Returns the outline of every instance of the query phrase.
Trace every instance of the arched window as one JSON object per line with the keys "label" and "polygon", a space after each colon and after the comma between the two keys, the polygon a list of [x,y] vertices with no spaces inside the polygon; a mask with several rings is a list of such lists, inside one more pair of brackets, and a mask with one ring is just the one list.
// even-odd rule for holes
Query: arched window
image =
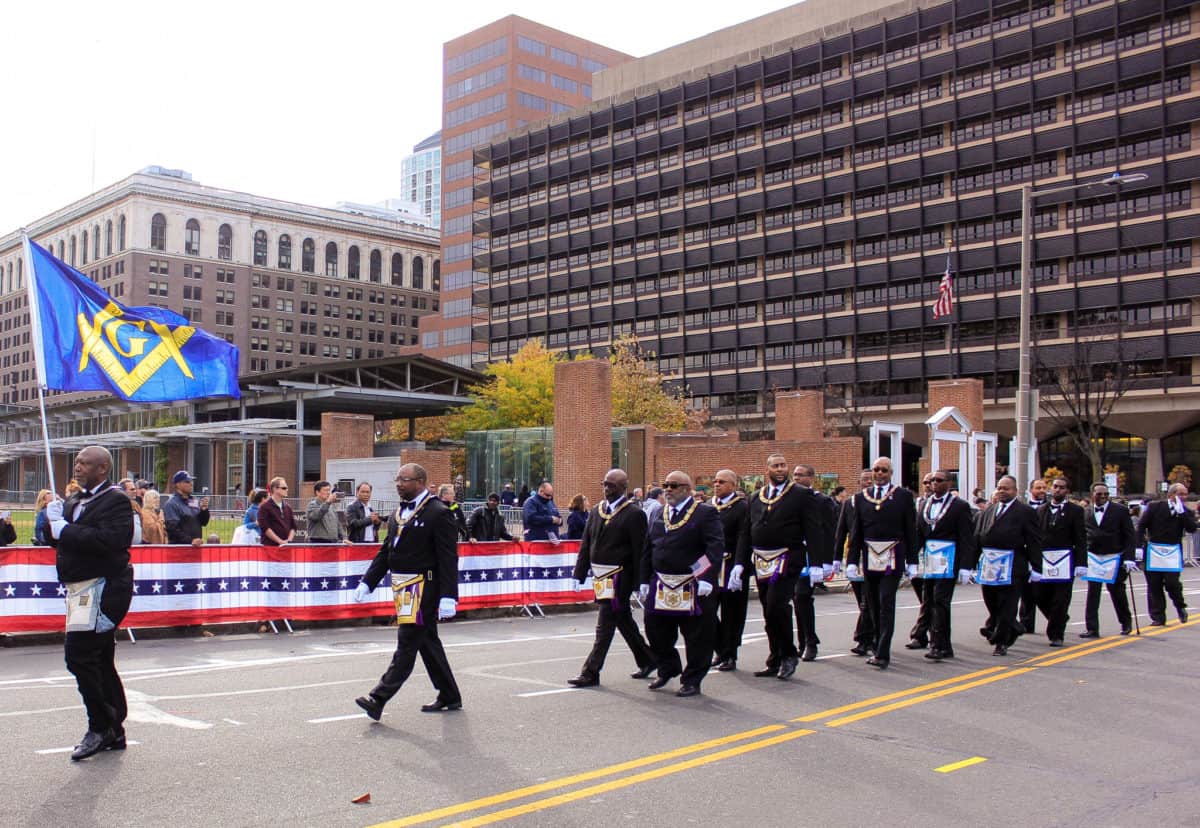
{"label": "arched window", "polygon": [[100,228],[99,224],[95,224],[93,228],[93,256],[92,258],[97,260],[101,258],[100,247]]}
{"label": "arched window", "polygon": [[404,265],[401,253],[394,253],[392,257],[391,274],[391,285],[398,287],[403,286]]}
{"label": "arched window", "polygon": [[89,247],[89,235],[86,229],[82,231],[82,239],[81,262],[84,266],[88,263]]}
{"label": "arched window", "polygon": [[268,238],[265,231],[260,230],[255,232],[253,248],[253,264],[256,266],[267,266],[268,244]]}
{"label": "arched window", "polygon": [[22,259],[17,259],[17,282],[16,286],[19,291],[23,286],[23,263]]}
{"label": "arched window", "polygon": [[69,242],[69,263],[73,268],[76,264],[77,256],[77,241],[76,236],[72,235]]}
{"label": "arched window", "polygon": [[105,256],[112,255],[113,251],[113,224],[111,220],[107,220],[105,227]]}
{"label": "arched window", "polygon": [[65,248],[63,240],[60,239],[58,243],[58,254],[57,258],[60,260],[65,260]]}
{"label": "arched window", "polygon": [[302,272],[311,273],[315,273],[315,244],[313,238],[306,238],[302,243]]}
{"label": "arched window", "polygon": [[161,213],[157,213],[152,217],[151,226],[151,239],[150,244],[152,250],[165,251],[167,225],[166,218]]}
{"label": "arched window", "polygon": [[370,267],[369,278],[372,283],[380,283],[382,271],[382,254],[377,248],[370,253]]}
{"label": "arched window", "polygon": [[195,256],[200,254],[200,225],[198,221],[194,219],[189,219],[185,226],[185,254]]}
{"label": "arched window", "polygon": [[126,219],[124,215],[121,215],[118,220],[118,251],[124,251],[126,246]]}
{"label": "arched window", "polygon": [[218,258],[222,260],[232,260],[232,227],[228,224],[222,224],[218,231]]}
{"label": "arched window", "polygon": [[331,241],[326,244],[325,251],[325,275],[335,277],[338,275],[338,251],[336,243]]}
{"label": "arched window", "polygon": [[441,268],[439,259],[434,259],[432,267],[431,290],[436,292],[440,291]]}
{"label": "arched window", "polygon": [[422,257],[418,256],[412,260],[412,287],[415,289],[423,289],[424,265],[424,261]]}
{"label": "arched window", "polygon": [[348,251],[348,278],[356,280],[360,279],[360,252],[358,246],[352,245]]}
{"label": "arched window", "polygon": [[283,234],[279,237],[278,246],[278,256],[277,267],[281,269],[291,269],[291,265],[292,246],[289,234]]}

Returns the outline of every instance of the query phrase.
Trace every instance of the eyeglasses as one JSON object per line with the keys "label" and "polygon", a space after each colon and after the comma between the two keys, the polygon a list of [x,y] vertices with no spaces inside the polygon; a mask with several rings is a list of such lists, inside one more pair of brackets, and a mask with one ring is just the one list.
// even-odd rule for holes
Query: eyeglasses
{"label": "eyeglasses", "polygon": [[399,477],[394,478],[395,482],[401,483],[416,482],[420,479],[413,477]]}
{"label": "eyeglasses", "polygon": [[681,483],[675,482],[665,482],[662,487],[666,489],[687,488],[688,484]]}
{"label": "eyeglasses", "polygon": [[892,469],[885,467],[874,467],[871,471],[876,472],[890,473]]}
{"label": "eyeglasses", "polygon": [[289,487],[286,485],[278,485],[280,486],[276,486],[277,490],[288,490]]}

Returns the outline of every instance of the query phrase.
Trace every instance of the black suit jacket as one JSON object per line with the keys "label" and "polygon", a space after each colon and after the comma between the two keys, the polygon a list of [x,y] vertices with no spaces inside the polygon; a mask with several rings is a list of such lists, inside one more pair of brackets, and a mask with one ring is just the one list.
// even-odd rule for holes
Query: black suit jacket
{"label": "black suit jacket", "polygon": [[641,584],[650,584],[655,572],[667,574],[685,574],[691,571],[694,563],[707,556],[710,566],[700,579],[715,585],[718,577],[725,547],[724,531],[718,512],[709,504],[699,503],[685,524],[667,532],[663,518],[669,513],[669,507],[665,507],[662,514],[649,526],[641,560]]}
{"label": "black suit jacket", "polygon": [[[64,583],[82,581],[100,577],[113,579],[125,572],[130,562],[129,548],[131,544],[134,526],[132,506],[128,497],[118,487],[112,487],[85,501],[77,494],[67,499],[63,508],[63,514],[68,524],[62,531],[58,540],[51,539],[50,544],[56,548],[56,562],[59,579]],[[83,503],[78,519],[73,519],[76,507]]]}
{"label": "black suit jacket", "polygon": [[485,505],[476,508],[472,513],[467,523],[469,537],[477,541],[486,542],[492,542],[502,540],[513,541],[513,537],[507,530],[503,514],[499,509],[491,510]]}
{"label": "black suit jacket", "polygon": [[955,570],[972,569],[978,562],[978,553],[975,548],[974,519],[970,506],[960,498],[955,497],[949,504],[945,505],[936,522],[932,526],[926,519],[923,511],[918,518],[918,532],[921,545],[928,539],[950,541],[955,542]]}
{"label": "black suit jacket", "polygon": [[639,582],[641,557],[645,544],[647,529],[647,518],[636,503],[628,502],[606,522],[600,515],[598,505],[590,511],[585,525],[573,574],[576,580],[582,582],[588,575],[593,562],[606,566],[622,566],[624,575],[618,574],[618,580],[622,585],[615,592],[619,606],[624,606],[630,594]]}
{"label": "black suit jacket", "polygon": [[748,499],[743,493],[737,493],[735,497],[723,507],[719,506],[715,499],[711,502],[718,513],[722,523],[725,545],[725,552],[732,559],[726,571],[730,569],[735,565],[742,565],[744,570],[749,569],[751,565],[748,555],[749,549],[744,550],[748,557],[743,558],[740,540],[747,528],[749,517]]}
{"label": "black suit jacket", "polygon": [[786,575],[794,576],[811,563],[818,566],[823,562],[820,556],[824,543],[825,507],[816,499],[815,493],[790,483],[788,490],[769,508],[761,496],[766,488],[751,496],[748,503],[749,516],[739,542],[737,557],[741,561],[750,562],[753,548],[768,549],[788,548]]}
{"label": "black suit jacket", "polygon": [[[372,519],[367,513],[364,504],[356,498],[345,509],[349,541],[353,543],[360,543],[364,542],[365,529],[373,523]],[[376,530],[376,539],[378,539],[379,532],[382,528],[382,523]]]}
{"label": "black suit jacket", "polygon": [[1102,521],[1097,525],[1094,506],[1087,507],[1084,523],[1087,537],[1087,551],[1098,554],[1112,554],[1118,552],[1122,553],[1122,561],[1135,560],[1135,533],[1128,508],[1122,504],[1110,501],[1105,506]]}
{"label": "black suit jacket", "polygon": [[1185,506],[1185,512],[1181,515],[1172,514],[1168,501],[1160,500],[1146,506],[1137,524],[1137,537],[1139,541],[1146,540],[1153,543],[1170,544],[1181,544],[1183,533],[1191,533],[1197,531],[1197,521],[1196,514]]}
{"label": "black suit jacket", "polygon": [[1000,503],[992,503],[979,515],[976,536],[976,547],[980,552],[984,547],[1014,550],[1013,578],[1027,574],[1030,566],[1040,573],[1042,564],[1042,539],[1037,514],[1030,506],[1015,497],[1008,505],[1003,515],[998,520],[996,516]]}
{"label": "black suit jacket", "polygon": [[1087,567],[1086,552],[1087,548],[1086,533],[1084,525],[1085,515],[1083,508],[1067,499],[1063,504],[1057,519],[1053,521],[1052,500],[1048,502],[1038,509],[1039,524],[1043,537],[1043,549],[1072,549],[1072,568]]}
{"label": "black suit jacket", "polygon": [[413,516],[401,533],[395,512],[388,518],[386,535],[379,551],[361,580],[373,591],[388,570],[396,573],[424,573],[430,581],[425,592],[441,598],[458,598],[457,526],[449,509],[436,497],[429,495],[418,513]]}
{"label": "black suit jacket", "polygon": [[853,510],[849,517],[850,529],[847,563],[864,566],[866,540],[895,540],[899,542],[899,548],[896,553],[897,570],[901,569],[901,563],[916,564],[919,559],[918,534],[916,524],[916,506],[912,492],[897,486],[891,496],[878,506],[867,499],[866,492],[855,494]]}
{"label": "black suit jacket", "polygon": [[820,540],[815,548],[806,543],[809,563],[816,566],[831,564],[835,556],[835,534],[837,514],[837,505],[831,498],[814,489],[797,486],[802,496],[811,504],[806,510],[806,515],[812,515],[817,524],[817,534]]}

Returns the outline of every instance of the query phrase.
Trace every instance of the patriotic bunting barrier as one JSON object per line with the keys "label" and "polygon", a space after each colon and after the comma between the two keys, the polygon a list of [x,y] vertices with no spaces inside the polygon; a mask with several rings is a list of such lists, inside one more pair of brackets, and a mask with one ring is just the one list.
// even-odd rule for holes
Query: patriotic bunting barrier
{"label": "patriotic bunting barrier", "polygon": [[[376,544],[349,545],[275,546],[135,546],[130,550],[135,574],[135,596],[123,627],[142,628],[287,618],[293,620],[326,620],[391,615],[394,611],[388,579],[361,605],[353,602],[353,590],[379,548]],[[556,546],[544,541],[459,544],[459,610],[590,602],[594,596],[589,582],[580,588],[571,577],[579,543],[565,541]],[[7,547],[0,549],[0,633],[60,631],[64,628],[64,587],[57,579],[54,550],[47,547]]]}

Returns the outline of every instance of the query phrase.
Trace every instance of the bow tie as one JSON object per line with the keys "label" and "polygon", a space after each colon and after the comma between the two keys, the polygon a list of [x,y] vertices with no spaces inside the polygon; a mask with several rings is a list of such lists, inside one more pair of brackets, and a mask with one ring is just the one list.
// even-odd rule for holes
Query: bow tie
{"label": "bow tie", "polygon": [[940,497],[935,497],[930,500],[934,504],[940,504],[942,503],[944,498]]}
{"label": "bow tie", "polygon": [[84,500],[89,499],[97,493],[93,491],[82,490],[75,495],[78,500]]}
{"label": "bow tie", "polygon": [[407,510],[415,508],[416,501],[401,501],[399,505],[401,510]]}

